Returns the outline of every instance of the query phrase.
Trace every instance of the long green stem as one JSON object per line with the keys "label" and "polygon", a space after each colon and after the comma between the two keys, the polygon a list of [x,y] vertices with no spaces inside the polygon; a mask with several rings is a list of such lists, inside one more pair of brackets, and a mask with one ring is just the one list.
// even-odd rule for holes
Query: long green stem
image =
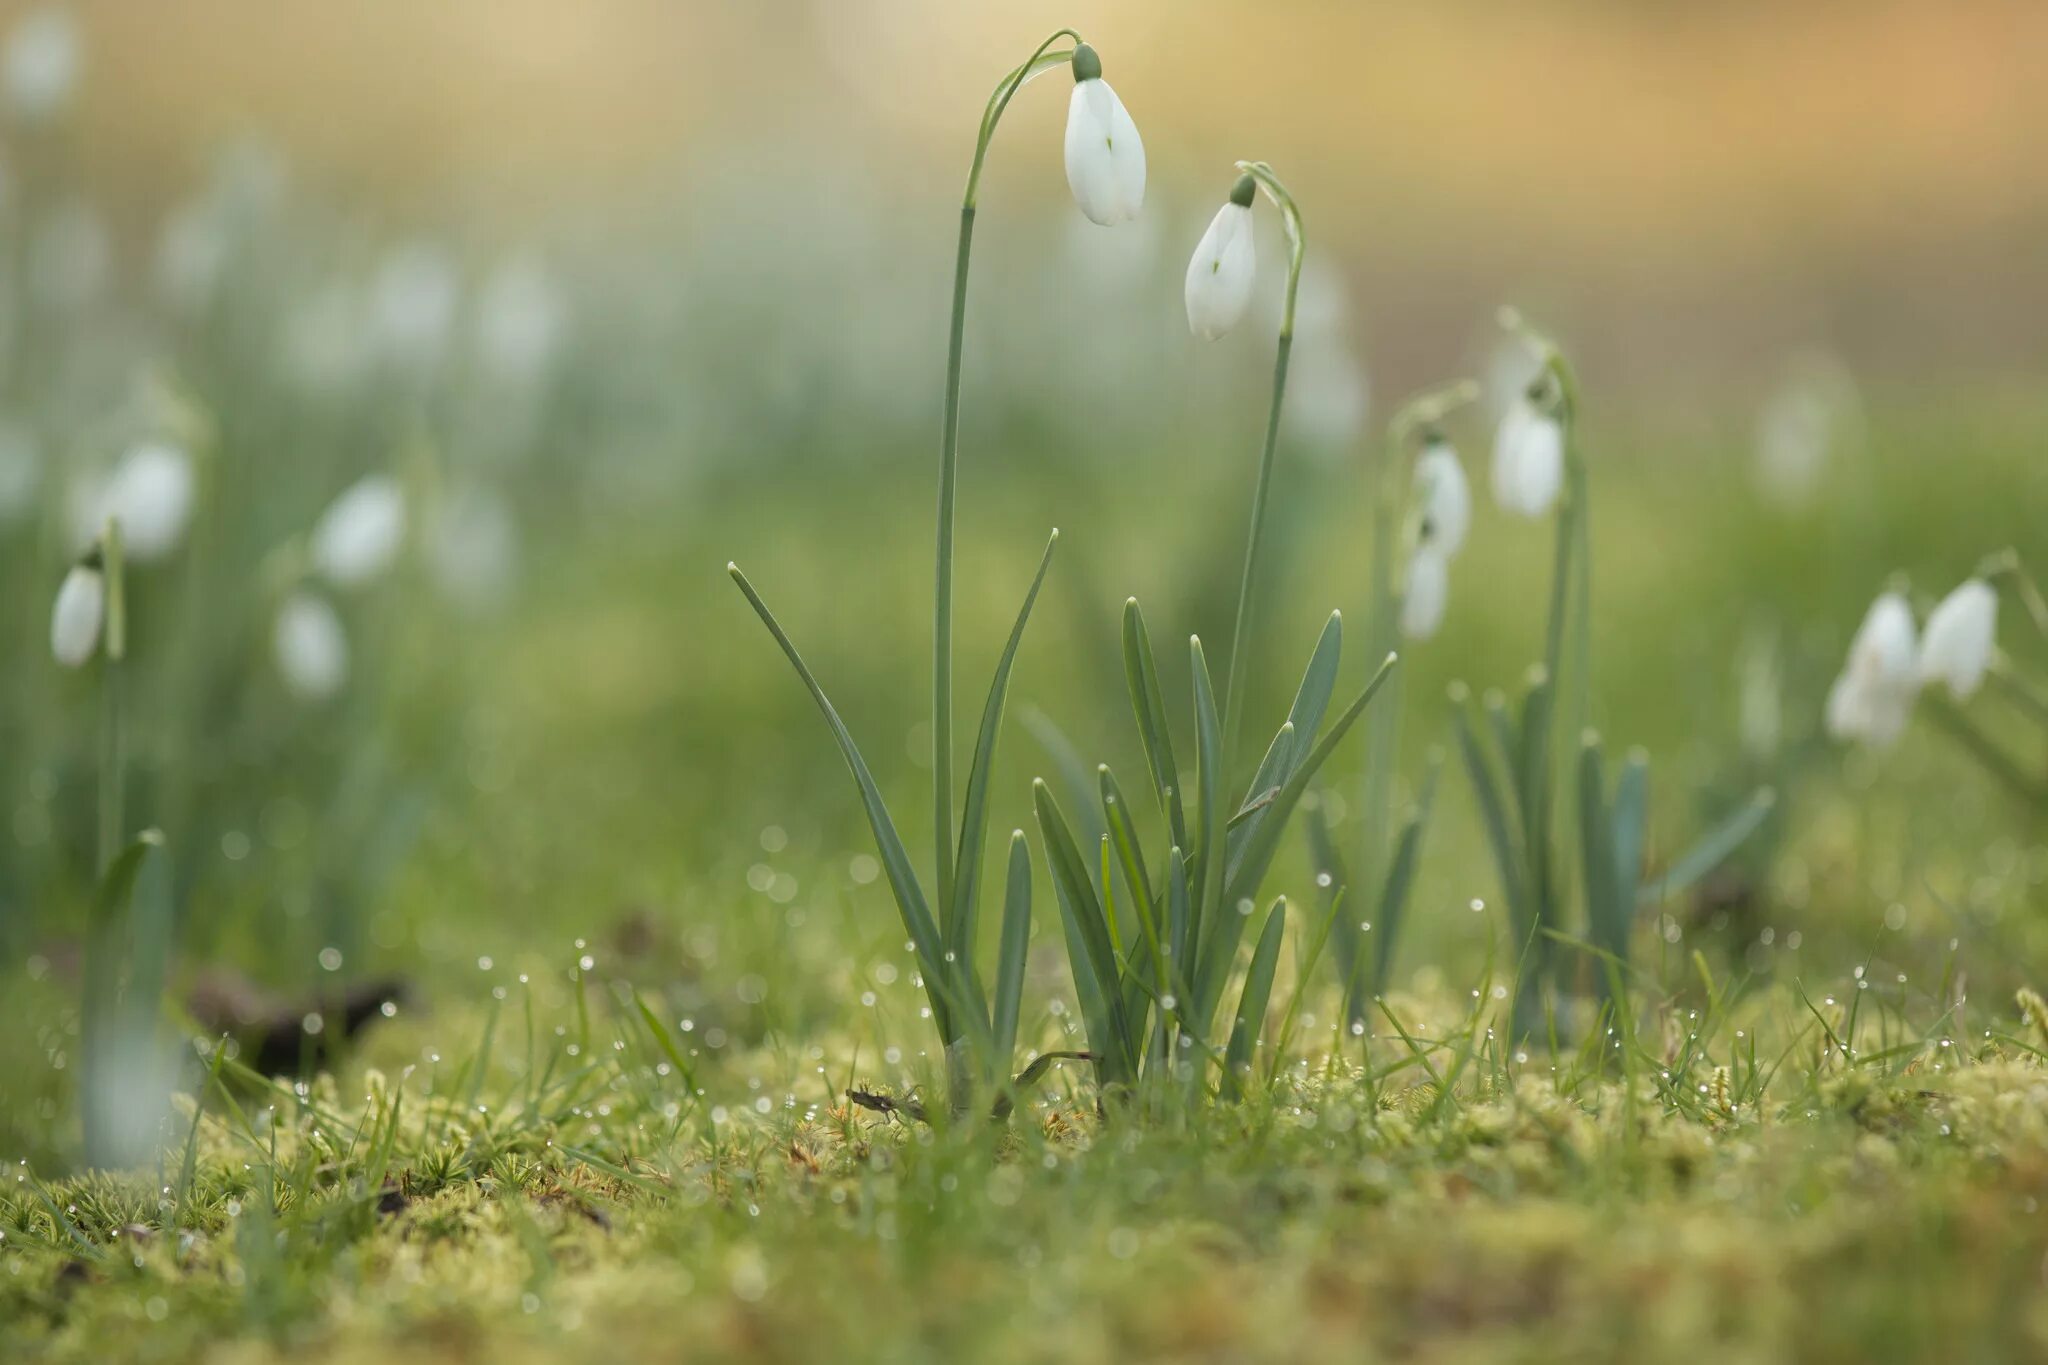
{"label": "long green stem", "polygon": [[126,622],[122,542],[118,522],[109,520],[101,538],[100,554],[105,593],[101,686],[102,703],[95,896],[86,939],[81,1020],[81,1118],[88,1162],[103,1166],[113,1159],[107,1087],[108,1042],[114,1025],[118,931],[102,902],[104,887],[122,847],[125,779],[125,712],[123,692]]}
{"label": "long green stem", "polygon": [[995,128],[1013,96],[1027,81],[1069,58],[1070,52],[1052,52],[1053,44],[1067,37],[1078,43],[1080,35],[1063,28],[1048,37],[1024,64],[1006,74],[993,92],[983,114],[963,196],[951,308],[939,478],[935,585],[932,719],[934,818],[937,905],[951,906],[954,892],[952,661],[953,570],[959,406],[967,290],[978,187]]}
{"label": "long green stem", "polygon": [[1249,649],[1259,553],[1277,445],[1277,439],[1293,337],[1296,306],[1305,243],[1299,211],[1289,191],[1265,162],[1238,162],[1238,169],[1254,177],[1267,197],[1280,209],[1290,244],[1289,270],[1276,349],[1272,395],[1251,511],[1251,522],[1233,632],[1230,659],[1226,675],[1223,760],[1220,770],[1227,784],[1238,741],[1245,691],[1245,662]]}

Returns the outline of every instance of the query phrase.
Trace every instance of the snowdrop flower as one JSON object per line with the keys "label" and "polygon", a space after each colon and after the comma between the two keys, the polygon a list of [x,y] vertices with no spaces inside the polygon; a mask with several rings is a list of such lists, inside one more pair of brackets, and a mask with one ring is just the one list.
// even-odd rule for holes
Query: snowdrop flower
{"label": "snowdrop flower", "polygon": [[372,580],[391,566],[400,548],[407,518],[404,494],[394,477],[377,473],[363,478],[335,499],[316,523],[308,547],[313,568],[338,587],[354,587]]}
{"label": "snowdrop flower", "polygon": [[1436,544],[1424,539],[1417,544],[1408,564],[1407,580],[1400,618],[1400,626],[1403,636],[1423,641],[1433,636],[1441,625],[1447,607],[1449,554]]}
{"label": "snowdrop flower", "polygon": [[1493,453],[1492,482],[1495,501],[1506,511],[1532,519],[1547,514],[1556,502],[1562,485],[1565,434],[1557,418],[1540,407],[1541,387],[1532,387],[1508,407],[1498,429]]}
{"label": "snowdrop flower", "polygon": [[28,14],[16,25],[8,40],[1,75],[7,99],[17,115],[36,122],[58,113],[68,101],[76,85],[81,62],[76,25],[69,11],[50,5]]}
{"label": "snowdrop flower", "polygon": [[1457,554],[1466,540],[1471,520],[1471,496],[1467,478],[1453,448],[1439,433],[1428,434],[1415,468],[1414,479],[1420,513],[1418,541],[1439,551],[1446,559]]}
{"label": "snowdrop flower", "polygon": [[1218,211],[1195,249],[1187,270],[1184,292],[1190,331],[1207,341],[1220,338],[1240,321],[1249,305],[1255,276],[1255,260],[1252,204],[1257,191],[1255,178],[1248,174],[1238,178],[1226,203]]}
{"label": "snowdrop flower", "polygon": [[100,639],[106,609],[106,587],[103,573],[97,563],[81,562],[71,568],[62,582],[54,604],[51,621],[51,650],[57,662],[67,668],[79,668],[95,653]]}
{"label": "snowdrop flower", "polygon": [[286,599],[277,616],[273,636],[274,655],[282,679],[295,695],[314,702],[335,696],[346,681],[348,669],[348,643],[344,628],[332,606],[322,597],[299,590]]}
{"label": "snowdrop flower", "polygon": [[1848,658],[1827,699],[1825,722],[1829,734],[1839,740],[1859,740],[1880,748],[1890,747],[1904,730],[1920,682],[1915,659],[1915,627],[1911,611],[1902,594],[1889,590],[1874,601],[1851,644]]}
{"label": "snowdrop flower", "polygon": [[101,495],[100,506],[92,524],[94,535],[109,517],[119,521],[129,559],[144,563],[161,559],[177,547],[189,521],[195,497],[195,477],[191,460],[184,450],[169,442],[149,441],[134,447],[116,468]]}
{"label": "snowdrop flower", "polygon": [[1973,577],[1954,589],[1930,614],[1921,641],[1917,674],[1922,685],[1945,681],[1952,697],[1960,701],[1974,693],[1981,684],[1993,654],[1997,605],[1996,592],[1982,579]]}
{"label": "snowdrop flower", "polygon": [[1102,76],[1099,55],[1086,43],[1076,44],[1071,63],[1075,84],[1071,97],[1064,143],[1066,176],[1078,205],[1088,218],[1099,225],[1110,226],[1136,219],[1144,199],[1146,164],[1143,142],[1123,103]]}

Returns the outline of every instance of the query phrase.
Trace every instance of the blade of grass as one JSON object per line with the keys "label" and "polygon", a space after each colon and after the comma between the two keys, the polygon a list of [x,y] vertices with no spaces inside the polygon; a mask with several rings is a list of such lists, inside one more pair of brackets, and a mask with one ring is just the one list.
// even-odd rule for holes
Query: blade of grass
{"label": "blade of grass", "polygon": [[1123,647],[1127,682],[1154,789],[1167,818],[1173,843],[1184,849],[1192,848],[1186,825],[1184,800],[1151,643],[1136,597],[1126,601],[1123,622]]}
{"label": "blade of grass", "polygon": [[1284,931],[1286,901],[1282,898],[1275,902],[1256,946],[1240,995],[1239,1005],[1226,1051],[1224,1084],[1227,1093],[1235,1097],[1240,1093],[1240,1076],[1250,1070],[1253,1052],[1266,1015]]}

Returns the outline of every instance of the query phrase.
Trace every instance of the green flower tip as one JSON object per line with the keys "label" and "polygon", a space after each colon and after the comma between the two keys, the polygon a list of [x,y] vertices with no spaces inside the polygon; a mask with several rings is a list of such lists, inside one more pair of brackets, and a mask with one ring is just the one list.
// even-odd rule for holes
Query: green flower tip
{"label": "green flower tip", "polygon": [[1084,42],[1079,42],[1075,46],[1071,60],[1072,70],[1076,83],[1102,77],[1102,66],[1098,55],[1092,47]]}
{"label": "green flower tip", "polygon": [[1236,180],[1230,193],[1229,200],[1234,205],[1247,208],[1251,207],[1257,192],[1257,182],[1254,176],[1249,173],[1244,173]]}

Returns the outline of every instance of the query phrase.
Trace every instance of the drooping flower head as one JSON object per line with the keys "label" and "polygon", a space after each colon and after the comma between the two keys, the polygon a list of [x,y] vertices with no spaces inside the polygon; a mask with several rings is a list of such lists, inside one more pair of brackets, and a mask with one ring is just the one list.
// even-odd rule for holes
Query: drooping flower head
{"label": "drooping flower head", "polygon": [[1921,681],[1915,658],[1915,623],[1905,597],[1897,591],[1886,591],[1874,601],[1852,641],[1847,660],[1828,696],[1825,719],[1828,733],[1838,740],[1858,740],[1881,749],[1892,746],[1903,732]]}
{"label": "drooping flower head", "polygon": [[62,582],[54,603],[51,621],[51,649],[56,662],[67,668],[79,668],[92,657],[99,645],[106,613],[106,587],[104,575],[95,552],[71,568]]}
{"label": "drooping flower head", "polygon": [[1919,646],[1918,677],[1923,686],[1943,681],[1955,699],[1964,700],[1978,689],[1991,662],[1995,643],[1997,600],[1995,591],[1984,579],[1972,577],[1949,593],[1930,614]]}
{"label": "drooping flower head", "polygon": [[1066,173],[1073,194],[1084,215],[1099,225],[1110,226],[1135,219],[1143,204],[1146,175],[1145,151],[1138,130],[1117,94],[1102,77],[1102,64],[1094,49],[1085,43],[1076,43],[1071,62],[1075,83],[1070,101],[1064,148]]}
{"label": "drooping flower head", "polygon": [[1427,542],[1418,542],[1409,560],[1400,617],[1401,633],[1409,639],[1422,640],[1432,637],[1440,627],[1447,608],[1449,555],[1439,547]]}
{"label": "drooping flower head", "polygon": [[396,478],[375,473],[360,480],[335,499],[315,525],[308,550],[313,567],[338,587],[353,587],[370,581],[388,569],[400,550],[406,523],[406,500]]}
{"label": "drooping flower head", "polygon": [[349,660],[347,634],[333,607],[322,597],[303,590],[292,593],[280,608],[273,631],[273,650],[279,672],[289,690],[303,699],[317,701],[333,697],[346,682]]}
{"label": "drooping flower head", "polygon": [[133,447],[102,484],[79,500],[74,510],[81,541],[97,534],[109,519],[119,521],[128,558],[144,563],[160,560],[178,547],[190,519],[196,495],[196,478],[190,454],[171,441],[150,440]]}
{"label": "drooping flower head", "polygon": [[1564,459],[1564,435],[1562,425],[1547,403],[1547,387],[1540,379],[1510,405],[1497,430],[1492,463],[1492,484],[1496,502],[1507,512],[1533,519],[1547,514],[1555,504],[1562,487]]}
{"label": "drooping flower head", "polygon": [[1457,554],[1466,540],[1471,520],[1471,495],[1468,481],[1454,449],[1440,433],[1433,431],[1427,434],[1413,474],[1418,515],[1417,542],[1432,545],[1448,558]]}
{"label": "drooping flower head", "polygon": [[1254,231],[1252,205],[1258,189],[1254,177],[1246,173],[1237,179],[1225,204],[1217,212],[1195,249],[1187,270],[1184,293],[1190,331],[1207,341],[1220,338],[1241,320],[1249,304],[1255,277]]}
{"label": "drooping flower head", "polygon": [[70,99],[76,85],[81,64],[77,26],[70,12],[58,6],[45,4],[24,16],[9,34],[0,73],[7,99],[15,113],[30,121],[42,121],[60,112]]}

